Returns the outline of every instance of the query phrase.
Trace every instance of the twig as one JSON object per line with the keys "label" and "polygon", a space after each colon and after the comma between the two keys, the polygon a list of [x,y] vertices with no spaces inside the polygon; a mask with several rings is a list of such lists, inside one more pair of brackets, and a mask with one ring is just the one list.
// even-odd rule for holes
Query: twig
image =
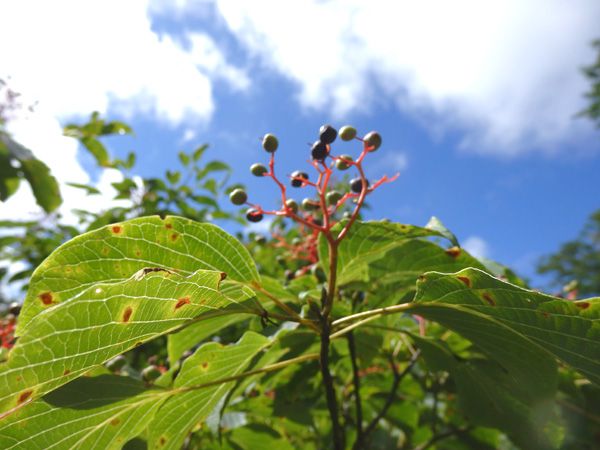
{"label": "twig", "polygon": [[454,436],[460,435],[466,433],[470,431],[475,427],[469,426],[464,428],[453,428],[444,432],[442,432],[433,436],[426,442],[414,448],[414,450],[425,450],[436,443],[444,439]]}
{"label": "twig", "polygon": [[348,346],[350,354],[352,366],[353,374],[354,394],[356,414],[356,423],[357,435],[356,442],[363,442],[363,417],[360,390],[360,380],[358,364],[357,365],[356,348],[353,333],[349,332],[347,335]]}
{"label": "twig", "polygon": [[394,381],[385,403],[382,409],[379,413],[369,424],[364,433],[365,439],[375,429],[381,419],[385,417],[395,398],[398,387],[403,379],[410,371],[415,364],[420,354],[419,350],[411,358],[408,364],[402,372],[398,372],[396,365],[392,357],[390,357],[390,362],[394,375]]}

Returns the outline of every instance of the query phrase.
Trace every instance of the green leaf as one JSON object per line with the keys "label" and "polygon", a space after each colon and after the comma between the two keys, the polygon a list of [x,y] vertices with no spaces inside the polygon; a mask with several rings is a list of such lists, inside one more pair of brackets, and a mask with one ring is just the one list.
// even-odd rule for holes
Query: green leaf
{"label": "green leaf", "polygon": [[179,152],[178,155],[180,161],[183,166],[188,166],[190,162],[190,156],[184,152]]}
{"label": "green leaf", "polygon": [[[183,276],[167,270],[153,268],[140,271],[128,280],[111,283],[95,283],[78,295],[49,308],[31,319],[9,354],[8,362],[0,366],[0,404],[2,412],[20,407],[28,401],[49,392],[113,357],[166,333],[173,331],[190,321],[204,315],[253,313],[250,309],[222,293],[220,289],[222,272],[199,270],[191,275]],[[247,299],[253,295],[251,291],[246,293]]]}
{"label": "green leaf", "polygon": [[[10,158],[0,154],[0,201],[5,201],[16,192],[20,184],[19,172],[16,168],[12,166]],[[1,140],[0,142],[0,147],[3,145]]]}
{"label": "green leaf", "polygon": [[440,341],[413,336],[427,363],[434,371],[449,371],[456,386],[461,407],[466,415],[475,424],[498,428],[506,432],[521,448],[534,449],[544,449],[557,446],[560,442],[552,442],[553,429],[560,427],[553,409],[553,397],[533,398],[523,391],[517,380],[507,371],[492,360],[479,358],[466,360],[457,358]]}
{"label": "green leaf", "polygon": [[75,188],[84,190],[86,191],[88,195],[100,194],[100,191],[96,188],[92,186],[83,184],[75,183],[66,183],[67,185]]}
{"label": "green leaf", "polygon": [[102,375],[95,377],[81,377],[21,409],[1,422],[0,427],[0,449],[44,450],[52,448],[65,449],[120,449],[124,443],[140,434],[153,418],[156,412],[168,395],[168,391],[156,389],[148,389],[140,382],[123,376]]}
{"label": "green leaf", "polygon": [[192,157],[194,161],[198,161],[202,156],[204,153],[208,148],[208,144],[205,144],[199,147],[193,152]]}
{"label": "green leaf", "polygon": [[426,229],[434,230],[447,239],[455,246],[459,247],[459,242],[455,235],[449,230],[445,226],[436,216],[432,216],[429,221],[425,226]]}
{"label": "green leaf", "polygon": [[177,184],[179,181],[181,177],[181,173],[178,171],[172,171],[166,170],[165,174],[168,180],[171,184]]}
{"label": "green leaf", "polygon": [[545,386],[549,388],[556,383],[555,369],[543,360],[555,357],[574,368],[595,383],[600,384],[600,298],[589,299],[573,302],[525,289],[497,279],[482,271],[475,269],[467,269],[455,274],[426,273],[418,283],[413,312],[438,322],[458,332],[479,346],[508,370],[512,365],[524,385],[534,390]]}
{"label": "green leaf", "polygon": [[93,137],[85,136],[80,139],[80,141],[83,145],[92,155],[96,160],[98,164],[102,167],[111,167],[110,158],[108,152],[104,146],[100,141]]}
{"label": "green leaf", "polygon": [[192,387],[214,382],[229,376],[240,374],[246,369],[257,354],[268,346],[271,342],[268,338],[252,332],[247,332],[237,344],[225,347],[218,343],[209,343],[202,346],[189,358],[185,360],[180,372],[175,381],[173,390],[180,392],[165,402],[155,419],[150,425],[150,446],[154,448],[169,449],[179,449],[188,434],[197,423],[205,420],[229,390],[235,386],[235,381],[223,382],[199,390]]}
{"label": "green leaf", "polygon": [[[434,236],[445,237],[440,231],[409,225],[381,221],[379,222],[372,221],[368,222],[355,222],[338,249],[338,284],[342,285],[356,281],[369,282],[368,270],[369,264],[384,257],[385,253],[400,245],[407,240],[411,239]],[[328,243],[322,234],[319,240],[319,255],[323,267],[328,267]],[[344,221],[333,228],[334,233],[339,232],[348,221]]]}
{"label": "green leaf", "polygon": [[57,209],[62,202],[58,182],[50,173],[49,169],[44,163],[37,159],[21,160],[21,168],[25,176],[31,187],[37,203],[47,212],[51,212]]}

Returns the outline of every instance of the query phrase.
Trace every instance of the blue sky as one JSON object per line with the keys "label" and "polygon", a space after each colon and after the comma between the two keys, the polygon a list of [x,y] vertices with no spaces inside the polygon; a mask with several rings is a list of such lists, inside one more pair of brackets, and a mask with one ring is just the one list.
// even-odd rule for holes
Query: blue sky
{"label": "blue sky", "polygon": [[[74,207],[102,208],[110,196],[110,182],[118,180],[118,173],[86,173],[86,158],[72,141],[60,136],[60,125],[98,110],[109,118],[125,120],[133,126],[137,136],[109,142],[115,157],[133,148],[138,152],[138,174],[158,174],[177,163],[177,151],[208,141],[212,158],[224,160],[234,168],[234,178],[249,185],[251,198],[274,207],[277,191],[267,182],[250,177],[248,165],[267,160],[258,140],[267,131],[279,136],[278,164],[282,174],[304,167],[309,151],[306,143],[315,140],[320,124],[354,125],[362,134],[374,129],[382,133],[385,145],[370,160],[368,172],[371,177],[401,172],[396,183],[382,187],[369,199],[373,209],[367,216],[423,225],[435,214],[470,248],[532,277],[535,260],[576,236],[588,215],[599,207],[600,133],[589,121],[572,118],[585,104],[582,94],[588,87],[578,68],[594,60],[590,42],[599,36],[600,3],[592,0],[456,1],[254,1],[71,1],[9,1],[3,9],[7,25],[0,30],[0,72],[36,109],[13,119],[10,131],[46,161],[60,178],[95,183],[106,193],[93,204],[65,186],[63,213]],[[1,217],[39,214],[25,190],[0,208]],[[339,152],[359,152],[357,145],[339,143]]]}

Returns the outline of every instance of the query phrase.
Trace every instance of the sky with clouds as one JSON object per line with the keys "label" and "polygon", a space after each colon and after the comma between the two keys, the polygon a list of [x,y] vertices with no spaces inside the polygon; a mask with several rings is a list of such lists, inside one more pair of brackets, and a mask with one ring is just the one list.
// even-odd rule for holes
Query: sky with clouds
{"label": "sky with clouds", "polygon": [[[583,93],[589,88],[579,69],[595,60],[590,41],[599,37],[600,3],[596,0],[437,0],[407,1],[361,0],[327,1],[156,0],[106,1],[58,0],[53,1],[9,0],[3,4],[3,24],[0,30],[0,74],[35,110],[22,112],[9,123],[12,134],[44,160],[61,180],[80,183],[95,182],[106,195],[93,204],[75,189],[63,187],[65,215],[72,206],[100,209],[107,204],[111,182],[120,179],[117,172],[94,173],[75,143],[61,135],[61,126],[70,121],[80,121],[95,109],[111,119],[125,120],[135,128],[136,136],[110,141],[111,152],[118,157],[135,148],[139,156],[138,172],[146,175],[162,173],[167,166],[176,166],[176,151],[209,142],[213,158],[225,160],[234,167],[234,177],[249,186],[252,198],[273,207],[277,192],[262,180],[251,179],[247,166],[266,159],[258,138],[270,130],[281,138],[278,162],[284,174],[302,167],[309,154],[306,143],[314,140],[321,123],[353,124],[363,133],[377,128],[385,141],[368,166],[369,177],[401,172],[398,182],[381,188],[372,198],[370,216],[423,225],[432,214],[441,218],[474,253],[501,261],[530,276],[537,257],[555,249],[560,241],[575,237],[587,216],[599,205],[600,134],[590,121],[573,118],[585,105]],[[37,211],[25,187],[12,200],[0,206],[0,217],[18,217]],[[339,152],[359,151],[344,143]]]}

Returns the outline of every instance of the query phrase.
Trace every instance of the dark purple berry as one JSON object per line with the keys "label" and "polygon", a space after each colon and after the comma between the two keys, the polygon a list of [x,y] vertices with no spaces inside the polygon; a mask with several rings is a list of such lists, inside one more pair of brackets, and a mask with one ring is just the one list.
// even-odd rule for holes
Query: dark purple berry
{"label": "dark purple berry", "polygon": [[[357,193],[361,193],[363,187],[363,183],[361,178],[355,178],[350,181],[350,187],[352,192]],[[369,187],[369,182],[370,181],[366,180],[366,186]]]}
{"label": "dark purple berry", "polygon": [[337,133],[336,129],[332,127],[333,126],[327,124],[320,127],[319,134],[319,139],[322,143],[326,144],[330,144],[335,141],[336,137],[337,137]]}
{"label": "dark purple berry", "polygon": [[21,306],[20,304],[16,302],[12,302],[9,306],[8,312],[13,315],[18,316],[21,310]]}
{"label": "dark purple berry", "polygon": [[323,161],[326,157],[328,153],[327,145],[324,143],[320,141],[316,141],[313,145],[311,149],[311,155],[314,160]]}
{"label": "dark purple berry", "polygon": [[298,171],[296,171],[291,174],[292,179],[291,182],[291,186],[294,187],[300,187],[304,184],[302,180],[308,180],[309,178],[308,174]]}
{"label": "dark purple berry", "polygon": [[246,217],[248,221],[256,223],[256,222],[260,222],[263,218],[263,214],[258,210],[254,208],[251,208],[247,210]]}

